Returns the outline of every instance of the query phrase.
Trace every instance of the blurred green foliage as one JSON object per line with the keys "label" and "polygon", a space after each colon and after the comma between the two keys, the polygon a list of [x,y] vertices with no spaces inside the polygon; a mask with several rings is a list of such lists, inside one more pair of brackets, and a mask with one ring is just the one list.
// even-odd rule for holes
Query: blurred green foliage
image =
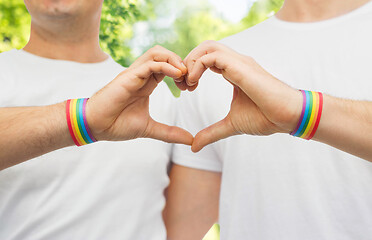
{"label": "blurred green foliage", "polygon": [[[178,6],[186,5],[178,15],[171,26],[163,28],[153,24],[158,17],[165,16],[175,9],[170,9],[169,12],[165,12],[167,0],[148,0],[144,1],[136,0],[105,0],[103,6],[100,33],[100,41],[102,49],[108,53],[119,63],[124,66],[129,66],[138,55],[133,53],[130,41],[134,36],[134,25],[139,22],[146,22],[150,27],[150,34],[154,36],[163,35],[171,33],[176,40],[158,42],[155,37],[146,45],[142,47],[140,54],[156,44],[162,45],[183,57],[196,46],[205,40],[219,40],[256,24],[264,20],[269,16],[273,15],[283,5],[283,0],[260,0],[255,2],[250,9],[245,17],[238,23],[232,23],[217,14],[210,1],[199,1],[198,6],[188,5],[186,0],[176,0]],[[26,43],[29,36],[31,19],[22,0],[0,0],[0,52],[6,51],[15,48],[21,49]],[[165,81],[168,85],[175,96],[179,96],[180,92],[175,86],[171,79],[166,78]]]}
{"label": "blurred green foliage", "polygon": [[[202,1],[196,10],[191,6],[186,6],[175,20],[172,27],[166,29],[175,35],[176,41],[165,41],[160,44],[177,53],[182,57],[186,57],[187,53],[204,40],[219,40],[256,24],[264,20],[282,7],[283,0],[261,0],[254,3],[246,17],[242,19],[240,23],[234,24],[217,15],[212,5],[206,1]],[[128,66],[137,56],[133,55],[131,50],[130,41],[133,37],[133,25],[137,22],[147,21],[151,27],[151,22],[157,17],[156,13],[160,13],[167,0],[150,0],[146,1],[130,0],[105,0],[103,6],[100,33],[101,46],[103,50],[109,53],[116,61],[124,66]],[[30,30],[29,27],[31,19],[22,0],[0,0],[0,52],[9,50],[13,48],[22,48],[26,43],[28,39]],[[175,96],[179,96],[180,93],[173,83],[169,78],[165,80]],[[164,34],[165,30],[154,26],[151,30],[153,35],[160,34]],[[142,48],[143,52],[152,46],[160,43],[155,40]]]}
{"label": "blurred green foliage", "polygon": [[[255,1],[245,17],[239,23],[233,23],[228,21],[218,14],[213,6],[213,1],[198,1],[198,6],[189,5],[187,0],[175,0],[177,8],[181,10],[176,17],[170,27],[168,26],[158,26],[156,21],[159,17],[163,17],[174,12],[174,9],[169,9],[165,7],[171,3],[166,0],[105,0],[102,9],[102,16],[100,32],[100,42],[102,49],[111,55],[116,61],[124,66],[129,66],[139,54],[141,54],[149,48],[156,44],[162,45],[183,57],[190,51],[204,40],[219,40],[225,37],[236,33],[263,21],[280,9],[284,0],[261,0]],[[0,52],[7,51],[14,48],[20,49],[26,44],[29,37],[31,19],[22,0],[0,0]],[[140,46],[140,52],[134,53],[132,40],[135,36],[135,24],[140,22],[148,24],[148,33],[146,36],[152,36],[146,44]],[[205,240],[215,240],[219,239],[219,228],[216,224],[207,235]],[[171,79],[164,79],[175,96],[179,96],[180,92],[175,86]],[[157,36],[165,35],[165,40],[159,41]],[[168,41],[168,36],[171,36]]]}
{"label": "blurred green foliage", "polygon": [[245,28],[248,28],[257,24],[265,20],[269,17],[275,14],[282,6],[284,1],[282,0],[262,0],[255,2],[252,6],[246,17],[242,19],[241,23],[243,24]]}
{"label": "blurred green foliage", "polygon": [[[102,49],[111,55],[120,65],[129,66],[132,61],[136,57],[132,55],[128,41],[133,37],[133,24],[139,21],[145,21],[154,16],[151,2],[141,2],[138,0],[105,0],[102,9],[102,17],[100,29],[100,41]],[[27,42],[29,37],[31,18],[22,0],[0,0],[0,52],[7,51],[14,48],[21,49]]]}
{"label": "blurred green foliage", "polygon": [[0,52],[7,51],[13,48],[19,48],[23,47],[26,43],[29,37],[30,29],[30,25],[31,19],[25,6],[22,0],[0,0]]}
{"label": "blurred green foliage", "polygon": [[144,3],[140,4],[138,0],[105,0],[102,9],[102,16],[100,30],[100,43],[103,50],[108,53],[119,63],[124,66],[129,66],[134,59],[128,42],[133,36],[133,24],[139,21],[146,21],[149,16],[153,16],[153,9],[151,3],[145,4]]}
{"label": "blurred green foliage", "polygon": [[233,34],[237,32],[241,29],[239,24],[233,24],[221,18],[215,14],[210,6],[205,6],[205,7],[196,11],[190,8],[186,8],[175,21],[173,25],[174,26],[174,30],[177,36],[177,42],[167,43],[163,44],[164,46],[180,55],[183,58],[187,56],[187,55],[192,49],[205,40],[218,40]]}
{"label": "blurred green foliage", "polygon": [[[176,36],[176,41],[155,42],[155,44],[159,44],[176,53],[183,58],[195,47],[202,42],[206,40],[220,40],[225,37],[232,35],[263,21],[277,12],[283,4],[284,0],[259,0],[254,2],[244,18],[239,23],[232,23],[217,14],[211,3],[207,1],[201,1],[197,7],[191,6],[186,6],[173,23],[173,27],[167,31],[173,31]],[[175,96],[179,96],[180,92],[174,84],[172,80],[166,77],[165,80]],[[152,30],[155,34],[161,32],[164,34],[164,29],[154,27]],[[168,14],[167,12],[163,12],[163,14]]]}

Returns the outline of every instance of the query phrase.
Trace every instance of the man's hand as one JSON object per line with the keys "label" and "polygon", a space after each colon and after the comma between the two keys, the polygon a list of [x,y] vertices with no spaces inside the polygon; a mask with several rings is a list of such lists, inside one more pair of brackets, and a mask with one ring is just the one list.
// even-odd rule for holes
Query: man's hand
{"label": "man's hand", "polygon": [[279,132],[284,132],[289,133],[295,128],[300,116],[302,99],[301,93],[278,80],[268,73],[255,62],[252,58],[242,55],[223,45],[213,41],[206,41],[191,51],[184,61],[188,70],[188,75],[183,78],[175,79],[176,83],[181,90],[189,89],[191,91],[195,89],[204,71],[209,68],[218,74],[222,74],[225,79],[234,85],[234,93],[230,111],[224,119],[199,132],[195,137],[192,147],[193,152],[199,151],[206,145],[227,137],[240,134],[267,135]]}
{"label": "man's hand", "polygon": [[134,62],[130,67],[121,73],[110,83],[90,98],[87,104],[86,112],[88,124],[95,138],[99,140],[120,141],[144,137],[145,138],[152,138],[173,143],[181,143],[191,145],[193,138],[191,134],[181,128],[165,125],[157,122],[152,119],[149,114],[149,97],[158,84],[166,76],[173,78],[179,78],[188,72],[179,56],[168,50],[159,46],[156,46],[148,51]]}
{"label": "man's hand", "polygon": [[[149,96],[165,75],[178,79],[188,71],[182,63],[182,59],[175,54],[161,47],[154,47],[141,57],[106,86],[88,100],[86,107],[86,116],[88,124],[93,135],[98,140],[106,140],[113,141],[126,140],[143,137],[158,139],[168,142],[181,143],[191,145],[194,137],[185,130],[156,122],[149,116]],[[0,108],[0,170],[4,169],[30,159],[58,149],[73,145],[74,143],[70,135],[66,121],[66,102],[40,107],[24,107]]]}

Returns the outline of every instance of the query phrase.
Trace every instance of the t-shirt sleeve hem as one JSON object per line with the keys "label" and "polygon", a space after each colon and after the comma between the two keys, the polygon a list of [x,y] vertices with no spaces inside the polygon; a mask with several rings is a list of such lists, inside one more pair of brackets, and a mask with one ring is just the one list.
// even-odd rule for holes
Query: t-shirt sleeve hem
{"label": "t-shirt sleeve hem", "polygon": [[174,156],[172,160],[173,163],[183,166],[196,169],[209,171],[218,172],[222,172],[222,165],[218,162],[215,160],[209,160],[198,157],[198,159],[187,157]]}

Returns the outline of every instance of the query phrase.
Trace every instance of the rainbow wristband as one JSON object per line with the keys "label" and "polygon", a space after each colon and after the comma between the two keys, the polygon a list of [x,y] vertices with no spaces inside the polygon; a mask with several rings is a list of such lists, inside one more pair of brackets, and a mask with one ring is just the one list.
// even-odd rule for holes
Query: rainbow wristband
{"label": "rainbow wristband", "polygon": [[97,141],[92,135],[89,129],[86,119],[85,111],[86,105],[88,98],[84,99],[71,99],[67,100],[66,107],[66,117],[69,130],[71,136],[75,144],[78,146],[86,145]]}
{"label": "rainbow wristband", "polygon": [[323,94],[319,92],[301,90],[303,97],[303,105],[301,115],[298,124],[293,132],[291,132],[291,135],[309,140],[313,137],[319,125],[320,120],[322,112],[323,104]]}

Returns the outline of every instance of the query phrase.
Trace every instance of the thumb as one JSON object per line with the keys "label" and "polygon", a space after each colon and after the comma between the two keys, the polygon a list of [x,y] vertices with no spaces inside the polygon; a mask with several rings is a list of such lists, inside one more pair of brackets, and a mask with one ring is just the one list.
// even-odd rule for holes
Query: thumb
{"label": "thumb", "polygon": [[193,141],[193,137],[192,134],[185,130],[181,128],[173,126],[168,126],[168,125],[157,122],[152,119],[150,119],[147,130],[146,129],[147,133],[145,136],[147,138],[151,138],[159,140],[170,143],[178,143],[187,145],[191,145]]}
{"label": "thumb", "polygon": [[195,137],[191,148],[193,152],[198,152],[207,145],[218,141],[225,138],[238,134],[238,133],[234,128],[231,122],[229,115],[227,117],[220,121],[200,131]]}

